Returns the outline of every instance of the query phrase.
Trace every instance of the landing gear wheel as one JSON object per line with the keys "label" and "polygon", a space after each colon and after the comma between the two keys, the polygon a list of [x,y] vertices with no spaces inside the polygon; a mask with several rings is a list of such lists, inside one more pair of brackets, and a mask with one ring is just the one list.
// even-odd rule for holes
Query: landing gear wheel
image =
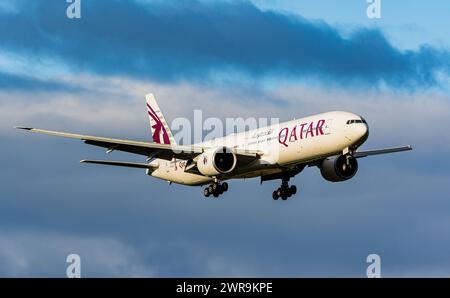
{"label": "landing gear wheel", "polygon": [[207,197],[211,196],[211,195],[216,198],[228,190],[228,183],[224,182],[222,183],[218,183],[220,182],[216,180],[209,185],[209,186],[204,189],[204,196]]}
{"label": "landing gear wheel", "polygon": [[222,183],[221,187],[223,190],[223,192],[226,192],[228,189],[228,184],[229,183],[225,182],[223,183]]}
{"label": "landing gear wheel", "polygon": [[282,197],[283,193],[281,188],[278,188],[276,191],[277,197]]}
{"label": "landing gear wheel", "polygon": [[272,197],[275,201],[279,198],[283,199],[281,200],[286,200],[293,195],[295,195],[297,191],[297,187],[294,185],[289,186],[288,181],[289,183],[289,177],[285,175],[282,179],[281,187],[274,191],[272,195]]}
{"label": "landing gear wheel", "polygon": [[295,185],[291,185],[289,189],[289,190],[291,194],[291,195],[295,195],[297,191],[297,187]]}
{"label": "landing gear wheel", "polygon": [[281,196],[282,200],[287,200],[287,197],[288,199],[291,195],[290,189],[287,187],[282,187],[281,192]]}
{"label": "landing gear wheel", "polygon": [[273,191],[273,192],[272,196],[274,200],[278,200],[279,198],[277,191]]}

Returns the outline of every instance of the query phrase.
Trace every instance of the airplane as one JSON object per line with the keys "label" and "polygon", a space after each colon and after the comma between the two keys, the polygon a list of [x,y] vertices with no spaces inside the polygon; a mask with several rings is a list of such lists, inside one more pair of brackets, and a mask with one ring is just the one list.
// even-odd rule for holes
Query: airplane
{"label": "airplane", "polygon": [[228,190],[228,180],[260,177],[261,182],[281,179],[281,186],[272,192],[272,198],[286,200],[297,192],[297,187],[289,184],[289,180],[301,172],[307,167],[318,167],[323,178],[331,182],[341,182],[353,178],[358,170],[358,159],[369,156],[412,150],[411,145],[375,150],[361,151],[357,149],[368,139],[369,129],[367,121],[357,114],[341,111],[333,111],[233,134],[220,138],[191,145],[177,145],[170,129],[158,105],[152,93],[146,95],[146,105],[152,133],[153,142],[148,142],[100,137],[62,132],[20,126],[16,128],[38,133],[82,140],[87,144],[107,148],[106,152],[121,151],[144,156],[148,159],[143,163],[102,160],[80,160],[85,163],[145,169],[147,175],[174,183],[192,186],[206,186],[202,191],[206,198],[212,196],[216,198]]}

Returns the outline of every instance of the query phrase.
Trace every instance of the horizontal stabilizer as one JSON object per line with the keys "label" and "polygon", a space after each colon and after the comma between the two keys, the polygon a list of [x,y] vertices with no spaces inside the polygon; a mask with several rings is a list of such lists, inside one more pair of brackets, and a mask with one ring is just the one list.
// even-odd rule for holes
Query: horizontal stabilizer
{"label": "horizontal stabilizer", "polygon": [[79,162],[83,163],[87,163],[96,164],[106,165],[117,166],[134,168],[149,169],[156,169],[156,167],[148,164],[142,163],[123,162],[117,161],[97,160],[82,160]]}

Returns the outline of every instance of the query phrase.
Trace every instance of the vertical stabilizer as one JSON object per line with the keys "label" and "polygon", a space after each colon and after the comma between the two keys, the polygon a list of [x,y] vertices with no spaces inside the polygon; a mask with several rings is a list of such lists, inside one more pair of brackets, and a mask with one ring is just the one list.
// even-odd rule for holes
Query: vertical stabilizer
{"label": "vertical stabilizer", "polygon": [[171,131],[159,107],[153,94],[151,93],[146,96],[146,101],[147,109],[149,117],[153,140],[153,142],[163,144],[170,144],[175,145],[176,143],[174,139]]}

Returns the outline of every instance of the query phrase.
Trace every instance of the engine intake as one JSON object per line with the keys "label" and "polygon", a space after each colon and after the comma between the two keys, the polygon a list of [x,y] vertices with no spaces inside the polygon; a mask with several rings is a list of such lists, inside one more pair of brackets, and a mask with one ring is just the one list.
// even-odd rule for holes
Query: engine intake
{"label": "engine intake", "polygon": [[358,167],[358,163],[356,158],[352,156],[348,155],[336,155],[338,156],[327,157],[322,163],[320,168],[322,177],[327,180],[333,182],[337,182],[344,181],[350,179],[357,173]]}
{"label": "engine intake", "polygon": [[216,175],[229,173],[234,170],[236,165],[237,161],[236,155],[230,150],[226,147],[220,147],[218,148],[210,149],[206,151],[199,156],[197,160],[197,167],[201,174],[208,176],[216,176]]}

